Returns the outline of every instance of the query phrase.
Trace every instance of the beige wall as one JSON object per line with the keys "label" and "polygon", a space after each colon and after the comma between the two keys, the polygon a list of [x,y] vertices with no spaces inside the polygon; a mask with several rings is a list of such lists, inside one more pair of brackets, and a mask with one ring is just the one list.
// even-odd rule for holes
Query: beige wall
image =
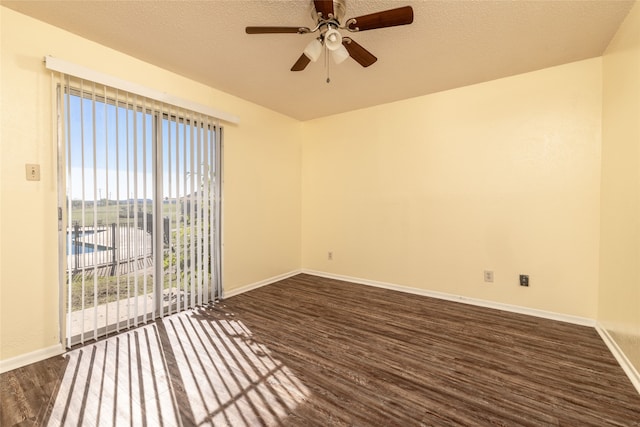
{"label": "beige wall", "polygon": [[[2,112],[0,119],[0,174],[0,361],[58,344],[58,307],[55,143],[52,136],[51,79],[42,62],[44,55],[51,55],[174,95],[239,115],[241,124],[225,126],[224,275],[225,291],[295,270],[300,267],[300,139],[301,127],[299,122],[150,65],[4,8],[0,6],[0,86]],[[26,182],[24,163],[40,163],[42,178],[41,182]]]}
{"label": "beige wall", "polygon": [[[303,166],[303,268],[584,317],[594,319],[597,312],[601,117],[601,58],[597,58],[304,123]],[[483,283],[483,269],[494,270],[495,283]],[[530,288],[518,285],[518,274],[530,274]],[[333,251],[333,261],[327,260],[327,251]]]}
{"label": "beige wall", "polygon": [[598,320],[608,331],[635,367],[640,373],[640,3],[636,3],[607,49],[603,59],[603,130],[602,153],[600,286]]}

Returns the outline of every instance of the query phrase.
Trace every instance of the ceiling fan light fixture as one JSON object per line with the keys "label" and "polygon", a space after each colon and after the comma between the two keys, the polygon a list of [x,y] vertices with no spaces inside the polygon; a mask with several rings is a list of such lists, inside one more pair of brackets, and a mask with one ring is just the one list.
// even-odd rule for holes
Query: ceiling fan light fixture
{"label": "ceiling fan light fixture", "polygon": [[319,58],[322,52],[322,44],[319,39],[313,39],[305,48],[303,52],[305,56],[307,56],[312,62],[316,62]]}
{"label": "ceiling fan light fixture", "polygon": [[329,50],[334,51],[338,50],[342,45],[342,37],[339,31],[333,28],[329,28],[324,35],[325,44]]}
{"label": "ceiling fan light fixture", "polygon": [[342,45],[341,45],[335,50],[331,51],[331,55],[333,59],[336,64],[340,64],[346,60],[350,56],[349,53],[346,48]]}

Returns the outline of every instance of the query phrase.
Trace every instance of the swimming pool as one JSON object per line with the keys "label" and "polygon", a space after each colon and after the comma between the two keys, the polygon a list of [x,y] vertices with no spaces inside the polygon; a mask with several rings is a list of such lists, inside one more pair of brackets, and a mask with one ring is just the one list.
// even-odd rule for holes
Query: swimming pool
{"label": "swimming pool", "polygon": [[[110,248],[106,246],[89,242],[81,242],[73,239],[72,236],[75,236],[75,233],[67,233],[67,243],[66,248],[67,255],[82,254],[107,251]],[[86,230],[78,233],[78,237],[95,234],[95,231],[91,230]]]}

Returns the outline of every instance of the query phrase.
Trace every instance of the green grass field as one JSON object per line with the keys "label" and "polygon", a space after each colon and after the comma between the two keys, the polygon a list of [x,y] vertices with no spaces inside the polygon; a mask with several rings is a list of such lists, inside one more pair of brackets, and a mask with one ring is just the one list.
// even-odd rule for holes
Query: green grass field
{"label": "green grass field", "polygon": [[[97,225],[104,225],[116,223],[124,226],[129,224],[133,225],[135,220],[135,211],[138,210],[138,216],[142,218],[143,212],[152,213],[153,206],[149,202],[144,207],[142,203],[130,204],[125,203],[117,204],[112,200],[108,206],[102,201],[96,206],[86,204],[84,210],[76,203],[71,212],[71,220],[72,224],[78,223],[81,226],[90,227],[94,225],[94,218]],[[176,217],[176,211],[181,206],[171,203],[163,203],[162,210],[162,217],[169,217],[173,226],[175,225]]]}
{"label": "green grass field", "polygon": [[[100,305],[124,299],[151,293],[154,286],[154,275],[148,273],[146,287],[144,281],[144,272],[139,272],[118,277],[114,276],[96,277],[85,277],[84,284],[84,307],[83,304],[83,279],[82,274],[73,274],[72,281],[71,303],[73,311],[94,307],[95,304]],[[176,287],[177,277],[175,273],[164,273],[164,290]],[[184,278],[181,282],[184,287]],[[137,290],[136,287],[136,277],[137,279]]]}

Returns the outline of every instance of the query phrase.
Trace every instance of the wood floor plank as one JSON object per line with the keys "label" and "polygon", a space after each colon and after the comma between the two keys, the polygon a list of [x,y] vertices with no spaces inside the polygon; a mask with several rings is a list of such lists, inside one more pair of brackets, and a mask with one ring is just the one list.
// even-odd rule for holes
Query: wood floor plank
{"label": "wood floor plank", "polygon": [[1,426],[46,425],[116,425],[343,426],[640,426],[640,396],[593,328],[321,278],[303,274],[228,299],[209,307],[173,315],[142,327],[68,352],[64,357],[58,357],[0,375],[1,407]]}

